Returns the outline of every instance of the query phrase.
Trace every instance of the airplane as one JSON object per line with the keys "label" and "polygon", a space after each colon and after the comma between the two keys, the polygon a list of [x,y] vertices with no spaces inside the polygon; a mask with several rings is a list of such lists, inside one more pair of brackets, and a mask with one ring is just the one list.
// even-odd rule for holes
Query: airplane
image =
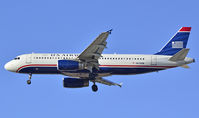
{"label": "airplane", "polygon": [[98,89],[97,83],[99,83],[111,86],[111,85],[115,85],[121,87],[122,83],[118,84],[105,79],[103,77],[114,75],[131,75],[148,73],[152,72],[156,72],[172,68],[179,67],[189,68],[188,64],[195,62],[195,59],[186,57],[189,51],[186,47],[191,29],[191,27],[181,27],[177,32],[166,44],[162,49],[156,53],[151,55],[147,55],[125,54],[102,54],[103,50],[106,48],[108,36],[111,34],[112,30],[107,31],[100,34],[83,52],[79,54],[75,54],[69,53],[70,54],[62,53],[39,53],[25,54],[17,56],[17,57],[5,64],[4,68],[9,71],[19,73],[24,73],[29,75],[29,79],[27,80],[27,84],[31,84],[32,74],[61,74],[68,77],[63,77],[63,84],[64,88],[74,88],[89,87],[89,81],[93,83],[92,87],[92,91],[96,92]]}

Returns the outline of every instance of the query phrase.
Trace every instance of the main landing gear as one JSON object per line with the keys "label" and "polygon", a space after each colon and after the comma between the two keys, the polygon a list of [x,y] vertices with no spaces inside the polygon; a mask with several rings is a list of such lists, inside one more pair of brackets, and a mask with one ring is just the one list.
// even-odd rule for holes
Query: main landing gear
{"label": "main landing gear", "polygon": [[98,75],[94,73],[89,73],[89,77],[90,81],[94,82],[93,83],[92,87],[91,87],[93,92],[97,92],[98,91],[98,87],[95,83],[95,79],[97,78],[94,78]]}
{"label": "main landing gear", "polygon": [[98,86],[94,83],[92,86],[92,90],[93,92],[97,92],[98,88]]}
{"label": "main landing gear", "polygon": [[27,80],[27,84],[30,85],[31,83],[32,74],[30,72],[29,76],[29,80]]}

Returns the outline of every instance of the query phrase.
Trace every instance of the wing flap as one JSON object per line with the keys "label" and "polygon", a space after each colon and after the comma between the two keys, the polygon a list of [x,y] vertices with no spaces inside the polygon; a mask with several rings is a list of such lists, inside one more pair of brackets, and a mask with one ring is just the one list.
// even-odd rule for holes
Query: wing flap
{"label": "wing flap", "polygon": [[185,64],[185,65],[180,66],[183,68],[189,69],[190,67],[189,66]]}
{"label": "wing flap", "polygon": [[112,82],[108,80],[104,79],[100,77],[97,77],[94,81],[99,83],[111,86],[114,85],[121,87],[122,87],[122,83],[119,84],[117,83]]}

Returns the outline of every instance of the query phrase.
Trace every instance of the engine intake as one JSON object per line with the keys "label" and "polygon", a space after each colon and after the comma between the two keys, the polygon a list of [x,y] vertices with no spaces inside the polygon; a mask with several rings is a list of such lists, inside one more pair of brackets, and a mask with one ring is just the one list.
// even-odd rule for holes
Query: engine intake
{"label": "engine intake", "polygon": [[85,68],[85,64],[77,61],[69,60],[58,60],[58,65],[57,66],[58,70],[80,70]]}
{"label": "engine intake", "polygon": [[75,88],[88,87],[89,85],[89,80],[88,79],[84,79],[72,78],[64,78],[63,81],[63,86],[66,88]]}

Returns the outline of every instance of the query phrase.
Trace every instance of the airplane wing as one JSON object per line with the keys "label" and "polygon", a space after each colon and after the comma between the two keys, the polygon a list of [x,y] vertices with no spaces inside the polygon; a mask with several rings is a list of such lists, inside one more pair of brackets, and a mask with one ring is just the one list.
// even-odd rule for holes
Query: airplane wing
{"label": "airplane wing", "polygon": [[[107,85],[112,86],[110,85],[115,85],[121,87],[122,87],[122,83],[118,84],[105,79],[101,78],[102,77],[98,77],[95,79],[95,83],[96,82]],[[92,81],[92,80],[91,79],[91,81]]]}
{"label": "airplane wing", "polygon": [[94,67],[98,69],[99,64],[98,62],[98,58],[100,58],[103,51],[106,46],[107,42],[106,41],[109,34],[111,34],[111,31],[113,30],[109,30],[109,31],[101,33],[86,49],[78,56],[78,60],[79,59],[82,61],[87,63],[88,65],[88,70],[92,71],[93,66]]}

